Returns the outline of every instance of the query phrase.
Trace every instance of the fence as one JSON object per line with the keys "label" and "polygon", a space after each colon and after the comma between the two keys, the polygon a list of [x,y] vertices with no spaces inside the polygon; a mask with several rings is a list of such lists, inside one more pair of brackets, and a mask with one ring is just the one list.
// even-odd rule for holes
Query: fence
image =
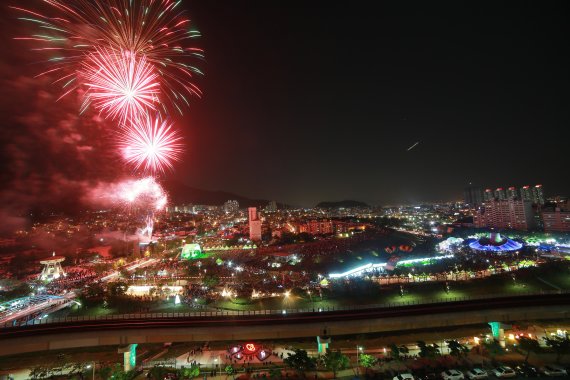
{"label": "fence", "polygon": [[[97,316],[86,316],[51,318],[47,318],[39,320],[28,321],[26,326],[33,325],[40,325],[58,323],[63,324],[72,322],[93,321],[106,321],[135,319],[200,318],[214,318],[271,315],[286,317],[289,315],[313,313],[317,314],[322,313],[342,311],[371,310],[377,310],[419,305],[451,303],[503,298],[515,298],[529,296],[552,295],[570,295],[570,291],[555,290],[553,291],[531,292],[524,292],[516,294],[507,293],[467,297],[453,297],[380,304],[371,304],[346,306],[297,309],[263,310],[226,310],[218,309],[214,311],[200,311],[181,313],[139,313]],[[2,328],[15,328],[20,327],[11,323],[5,323]]]}

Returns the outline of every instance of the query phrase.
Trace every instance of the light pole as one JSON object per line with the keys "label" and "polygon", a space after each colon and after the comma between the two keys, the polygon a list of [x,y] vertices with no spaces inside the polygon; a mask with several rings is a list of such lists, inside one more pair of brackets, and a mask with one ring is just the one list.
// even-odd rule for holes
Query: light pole
{"label": "light pole", "polygon": [[92,368],[92,379],[95,380],[95,362],[93,362],[85,367],[88,369]]}
{"label": "light pole", "polygon": [[356,358],[357,364],[356,362],[357,367],[356,368],[357,376],[359,376],[359,352],[362,351],[363,348],[361,346],[357,346],[356,354]]}

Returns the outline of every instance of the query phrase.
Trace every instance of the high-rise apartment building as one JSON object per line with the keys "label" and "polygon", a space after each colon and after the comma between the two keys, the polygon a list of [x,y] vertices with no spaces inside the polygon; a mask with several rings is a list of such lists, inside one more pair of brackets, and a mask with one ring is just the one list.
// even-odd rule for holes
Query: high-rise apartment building
{"label": "high-rise apartment building", "polygon": [[253,207],[248,208],[249,226],[249,235],[251,241],[261,241],[261,221],[257,212],[257,208]]}
{"label": "high-rise apartment building", "polygon": [[520,190],[520,196],[522,200],[532,202],[532,191],[530,187],[531,186],[525,185]]}
{"label": "high-rise apartment building", "polygon": [[532,203],[518,199],[513,199],[503,200],[498,199],[485,202],[483,207],[474,215],[474,222],[475,226],[480,228],[485,227],[502,229],[504,228],[520,230],[528,230],[534,227],[534,223]]}
{"label": "high-rise apartment building", "polygon": [[277,206],[277,202],[275,201],[270,201],[265,208],[265,211],[270,212],[276,212],[278,208]]}
{"label": "high-rise apartment building", "polygon": [[505,192],[504,188],[500,187],[501,188],[497,188],[494,192],[494,198],[500,200],[506,200],[507,198],[506,192]]}
{"label": "high-rise apartment building", "polygon": [[514,187],[509,187],[507,190],[507,198],[509,199],[513,199],[518,198],[518,193],[516,188]]}
{"label": "high-rise apartment building", "polygon": [[532,188],[532,199],[533,203],[540,205],[544,205],[545,201],[545,199],[542,185],[537,185]]}
{"label": "high-rise apartment building", "polygon": [[493,190],[490,189],[486,189],[483,195],[484,202],[490,201],[494,199],[494,195]]}
{"label": "high-rise apartment building", "polygon": [[236,212],[239,211],[239,202],[236,200],[229,200],[225,202],[223,206],[223,209],[226,214],[231,214]]}
{"label": "high-rise apartment building", "polygon": [[522,187],[520,190],[521,199],[531,202],[538,205],[545,205],[545,198],[542,185],[539,184],[533,187],[527,185]]}
{"label": "high-rise apartment building", "polygon": [[483,194],[481,188],[477,186],[472,186],[470,185],[464,189],[464,201],[465,203],[470,205],[471,206],[477,206],[482,204],[483,202]]}
{"label": "high-rise apartment building", "polygon": [[570,208],[550,207],[542,210],[542,215],[543,227],[545,232],[570,232]]}

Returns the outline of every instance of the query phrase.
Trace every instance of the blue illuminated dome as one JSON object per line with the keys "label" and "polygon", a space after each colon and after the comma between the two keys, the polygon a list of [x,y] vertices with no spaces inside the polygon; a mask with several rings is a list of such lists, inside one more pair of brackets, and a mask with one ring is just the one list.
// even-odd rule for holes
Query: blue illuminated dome
{"label": "blue illuminated dome", "polygon": [[522,248],[522,244],[507,238],[502,237],[499,233],[490,233],[489,237],[483,237],[478,240],[473,242],[469,244],[470,248],[471,248],[477,251],[494,252],[505,252],[516,251]]}

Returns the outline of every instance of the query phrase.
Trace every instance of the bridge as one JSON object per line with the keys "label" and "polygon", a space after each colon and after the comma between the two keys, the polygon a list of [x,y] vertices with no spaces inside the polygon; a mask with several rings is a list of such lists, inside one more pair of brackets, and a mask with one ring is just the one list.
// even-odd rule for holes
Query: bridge
{"label": "bridge", "polygon": [[326,328],[329,335],[360,334],[438,328],[482,324],[496,321],[508,323],[529,320],[570,319],[570,293],[550,293],[507,297],[487,298],[392,306],[379,308],[367,307],[325,311],[299,310],[265,310],[253,312],[232,312],[228,311],[214,312],[135,314],[100,317],[78,317],[41,321],[33,325],[0,328],[0,355],[84,347],[173,342],[281,339],[318,336]]}

